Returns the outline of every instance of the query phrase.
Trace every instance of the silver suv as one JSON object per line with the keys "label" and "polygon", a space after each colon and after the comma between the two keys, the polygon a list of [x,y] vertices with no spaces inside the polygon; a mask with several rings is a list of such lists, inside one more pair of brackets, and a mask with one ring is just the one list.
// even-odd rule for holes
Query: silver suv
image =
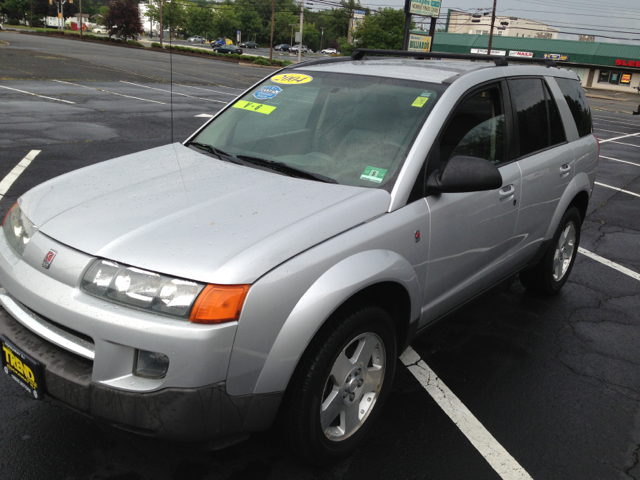
{"label": "silver suv", "polygon": [[4,220],[0,246],[0,301],[8,313],[0,315],[4,371],[37,399],[49,396],[115,427],[151,436],[229,444],[270,426],[279,411],[295,451],[313,463],[331,462],[350,454],[364,438],[389,394],[398,356],[415,336],[459,306],[517,272],[525,287],[546,294],[556,294],[567,280],[574,262],[598,162],[598,146],[585,96],[574,72],[541,66],[365,57],[316,60],[281,70],[245,92],[184,143],[164,146],[81,169],[44,183],[21,196]]}

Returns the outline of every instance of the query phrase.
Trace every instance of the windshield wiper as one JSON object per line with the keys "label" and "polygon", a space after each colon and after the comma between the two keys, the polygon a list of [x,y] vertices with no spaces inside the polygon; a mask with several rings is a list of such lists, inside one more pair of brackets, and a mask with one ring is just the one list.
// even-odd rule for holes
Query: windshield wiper
{"label": "windshield wiper", "polygon": [[319,181],[326,183],[338,184],[338,182],[332,178],[319,174],[306,171],[281,162],[245,155],[237,155],[238,158],[247,162],[266,167],[276,171],[296,177],[301,178]]}
{"label": "windshield wiper", "polygon": [[212,154],[216,155],[220,159],[229,161],[236,164],[245,165],[245,162],[241,161],[234,155],[225,152],[211,145],[193,141],[189,143],[189,146],[193,146],[200,149]]}

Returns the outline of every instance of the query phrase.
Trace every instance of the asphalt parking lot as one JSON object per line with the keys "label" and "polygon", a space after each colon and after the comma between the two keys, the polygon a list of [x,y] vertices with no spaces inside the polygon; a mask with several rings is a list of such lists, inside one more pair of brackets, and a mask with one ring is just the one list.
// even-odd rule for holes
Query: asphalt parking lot
{"label": "asphalt parking lot", "polygon": [[[621,108],[610,108],[607,100],[590,98],[601,154],[596,183],[582,233],[581,250],[567,285],[556,298],[543,298],[527,293],[515,278],[450,316],[416,340],[397,369],[393,390],[384,411],[365,445],[353,457],[326,469],[311,468],[288,454],[277,422],[270,431],[252,436],[248,441],[215,453],[196,446],[133,437],[98,425],[52,401],[34,402],[10,380],[0,377],[0,470],[3,479],[286,479],[521,479],[640,479],[640,224],[640,117],[621,112],[635,110],[638,102],[615,100]],[[0,177],[5,178],[27,156],[30,161],[13,183],[0,182],[0,214],[4,214],[24,191],[54,176],[118,156],[185,139],[213,113],[272,70],[242,66],[226,62],[5,32],[0,34]]]}

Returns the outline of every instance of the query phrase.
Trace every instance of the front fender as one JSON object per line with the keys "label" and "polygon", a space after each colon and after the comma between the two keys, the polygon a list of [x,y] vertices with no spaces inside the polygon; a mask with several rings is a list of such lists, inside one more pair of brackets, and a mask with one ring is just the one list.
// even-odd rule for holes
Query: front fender
{"label": "front fender", "polygon": [[356,254],[341,261],[324,273],[306,292],[299,300],[282,327],[270,351],[256,385],[254,393],[275,392],[285,390],[292,374],[300,358],[318,330],[337,308],[359,291],[373,284],[389,281],[396,282],[406,289],[411,300],[411,320],[418,320],[420,313],[420,290],[416,273],[410,263],[399,254],[386,250],[370,250]]}

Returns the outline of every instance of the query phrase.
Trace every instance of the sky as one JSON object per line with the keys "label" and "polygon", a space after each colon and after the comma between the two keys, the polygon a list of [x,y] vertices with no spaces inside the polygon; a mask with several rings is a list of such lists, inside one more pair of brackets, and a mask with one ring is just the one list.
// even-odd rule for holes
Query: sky
{"label": "sky", "polygon": [[[559,39],[577,40],[577,34],[596,35],[596,42],[608,42],[640,45],[640,0],[497,0],[497,15],[511,16],[540,21],[559,31]],[[441,12],[437,28],[444,28],[448,9],[461,10],[473,13],[479,10],[482,12],[491,11],[493,4],[493,0],[442,0]],[[383,7],[403,8],[404,0],[360,0],[361,4],[373,9]]]}

